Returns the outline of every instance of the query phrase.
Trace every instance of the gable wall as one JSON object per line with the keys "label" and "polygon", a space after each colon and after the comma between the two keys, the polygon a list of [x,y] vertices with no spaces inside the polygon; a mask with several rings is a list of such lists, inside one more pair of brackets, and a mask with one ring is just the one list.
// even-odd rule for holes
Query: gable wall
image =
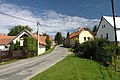
{"label": "gable wall", "polygon": [[[106,34],[108,33],[108,40],[112,41],[116,40],[114,38],[114,28],[103,18],[100,25],[99,26],[98,32],[97,33],[97,37],[100,38],[101,38],[101,34],[102,36],[102,38],[106,38],[107,36]],[[102,29],[102,24],[104,26],[105,25],[104,29],[103,27]]]}
{"label": "gable wall", "polygon": [[79,42],[80,44],[85,42],[84,37],[86,37],[86,41],[88,41],[88,37],[94,39],[93,35],[88,31],[82,31],[79,36]]}
{"label": "gable wall", "polygon": [[29,37],[30,35],[25,32],[24,32],[18,36],[16,36],[18,37],[14,39],[13,42],[15,45],[16,41],[20,42],[20,46],[24,46],[23,45],[24,40],[22,40],[19,38],[25,34],[27,34]]}

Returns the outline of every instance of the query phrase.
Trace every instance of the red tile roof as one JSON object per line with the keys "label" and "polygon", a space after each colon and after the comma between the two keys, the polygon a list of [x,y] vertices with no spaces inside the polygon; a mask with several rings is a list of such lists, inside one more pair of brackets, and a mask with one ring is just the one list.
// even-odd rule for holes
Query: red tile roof
{"label": "red tile roof", "polygon": [[[46,42],[46,36],[40,36],[39,39],[40,44],[47,45]],[[33,37],[37,39],[38,39],[37,34],[33,34]]]}
{"label": "red tile roof", "polygon": [[10,43],[16,36],[9,36],[2,34],[0,34],[0,45],[6,45]]}
{"label": "red tile roof", "polygon": [[73,32],[70,36],[70,38],[74,38],[79,36],[79,34],[83,31],[89,31],[91,35],[92,34],[94,36],[93,32],[89,29],[89,28],[85,27],[80,30],[76,32]]}

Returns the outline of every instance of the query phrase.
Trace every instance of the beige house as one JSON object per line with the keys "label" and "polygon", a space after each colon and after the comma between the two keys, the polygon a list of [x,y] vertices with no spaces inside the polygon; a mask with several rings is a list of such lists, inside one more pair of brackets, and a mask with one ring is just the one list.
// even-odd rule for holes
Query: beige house
{"label": "beige house", "polygon": [[[1,50],[9,50],[10,43],[13,42],[14,44],[16,44],[16,41],[20,42],[20,46],[23,46],[23,42],[24,42],[24,37],[32,36],[34,38],[37,39],[37,34],[33,34],[29,32],[28,30],[25,29],[18,34],[17,36],[7,36],[7,35],[0,35],[0,48]],[[46,51],[46,46],[47,44],[46,44],[46,36],[41,36],[39,37],[39,41],[40,43],[39,44],[41,45],[39,46],[39,52],[38,55],[39,55],[43,53]],[[3,42],[1,42],[2,40]],[[4,43],[3,43],[4,42]]]}
{"label": "beige house", "polygon": [[93,33],[89,28],[85,27],[81,29],[77,29],[79,30],[77,32],[73,32],[70,36],[70,44],[75,44],[75,41],[78,40],[80,44],[85,42],[91,39],[94,39],[94,34]]}

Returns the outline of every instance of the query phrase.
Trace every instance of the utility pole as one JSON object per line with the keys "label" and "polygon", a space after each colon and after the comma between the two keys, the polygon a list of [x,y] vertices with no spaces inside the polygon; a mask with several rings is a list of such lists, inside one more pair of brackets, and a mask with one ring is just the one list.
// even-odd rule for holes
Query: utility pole
{"label": "utility pole", "polygon": [[38,33],[37,36],[38,42],[37,45],[38,43],[37,49],[38,47],[37,54],[38,56],[39,54],[39,27],[40,23],[38,21],[37,24],[37,29]]}
{"label": "utility pole", "polygon": [[114,0],[111,0],[112,8],[112,12],[114,25],[115,38],[115,45],[116,47],[115,50],[116,48],[115,53],[114,61],[115,67],[115,72],[117,70],[116,63],[116,56],[118,52],[117,47],[118,46],[117,43],[117,39],[116,26],[115,20],[114,7]]}

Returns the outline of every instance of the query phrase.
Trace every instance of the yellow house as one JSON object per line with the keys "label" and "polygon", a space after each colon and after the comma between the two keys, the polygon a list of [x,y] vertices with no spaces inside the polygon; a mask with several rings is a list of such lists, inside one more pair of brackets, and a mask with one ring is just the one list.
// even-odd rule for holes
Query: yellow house
{"label": "yellow house", "polygon": [[81,29],[80,30],[79,28],[77,32],[73,32],[70,36],[70,44],[75,44],[75,41],[78,40],[79,40],[79,42],[80,44],[85,42],[91,39],[94,39],[94,34],[93,33],[89,28],[85,27]]}

